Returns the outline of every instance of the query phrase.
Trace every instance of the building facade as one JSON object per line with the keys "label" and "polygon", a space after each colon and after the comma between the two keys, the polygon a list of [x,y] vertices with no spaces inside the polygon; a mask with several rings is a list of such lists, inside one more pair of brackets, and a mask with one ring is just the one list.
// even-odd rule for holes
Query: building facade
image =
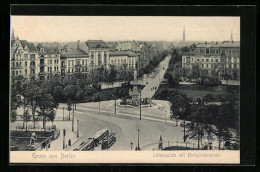
{"label": "building facade", "polygon": [[36,75],[39,69],[37,68],[38,60],[38,53],[36,49],[33,44],[30,43],[25,40],[19,40],[18,35],[17,38],[15,40],[11,40],[11,66],[11,77],[13,82],[15,78],[19,76],[23,76],[26,80],[31,79],[35,79],[36,77]]}
{"label": "building facade", "polygon": [[137,66],[138,60],[138,54],[137,54],[133,52],[127,51],[116,51],[114,52],[110,52],[110,64],[116,66],[114,67],[118,70],[135,70]]}
{"label": "building facade", "polygon": [[89,58],[88,65],[89,63],[90,70],[95,70],[93,69],[100,68],[102,65],[105,69],[109,69],[110,59],[110,51],[109,47],[104,41],[100,40],[89,40],[85,42],[88,48]]}
{"label": "building facade", "polygon": [[217,73],[219,77],[224,78],[222,77],[228,76],[232,79],[236,79],[235,80],[239,79],[240,57],[240,43],[238,42],[234,42],[224,41],[226,42],[218,43],[199,43],[195,49],[194,52],[184,53],[182,57],[182,69],[188,71],[186,72],[191,73],[192,69],[196,67],[203,70],[206,74],[206,75],[211,76],[213,72],[213,71]]}

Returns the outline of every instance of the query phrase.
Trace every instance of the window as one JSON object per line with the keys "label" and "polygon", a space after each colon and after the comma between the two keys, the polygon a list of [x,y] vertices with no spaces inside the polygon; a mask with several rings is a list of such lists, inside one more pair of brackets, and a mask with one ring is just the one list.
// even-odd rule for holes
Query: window
{"label": "window", "polygon": [[15,67],[15,62],[12,62],[12,67]]}
{"label": "window", "polygon": [[199,59],[196,60],[199,61]]}
{"label": "window", "polygon": [[16,71],[16,75],[18,75],[18,71]]}
{"label": "window", "polygon": [[16,72],[12,71],[12,75],[15,75],[15,73]]}
{"label": "window", "polygon": [[209,54],[209,49],[206,49],[206,54]]}
{"label": "window", "polygon": [[25,67],[27,67],[27,60],[25,63]]}
{"label": "window", "polygon": [[201,60],[204,62],[204,59]]}
{"label": "window", "polygon": [[211,59],[211,62],[213,62],[213,59]]}
{"label": "window", "polygon": [[59,67],[56,67],[56,70],[59,71]]}
{"label": "window", "polygon": [[210,59],[206,59],[206,62],[210,61],[208,60]]}
{"label": "window", "polygon": [[50,72],[52,72],[52,67],[50,67]]}
{"label": "window", "polygon": [[73,67],[72,69],[72,74],[73,72]]}
{"label": "window", "polygon": [[21,76],[21,69],[19,72]]}
{"label": "window", "polygon": [[70,68],[68,68],[68,73],[70,73]]}
{"label": "window", "polygon": [[202,64],[202,69],[204,66],[204,64]]}
{"label": "window", "polygon": [[208,68],[208,64],[206,64],[206,68]]}
{"label": "window", "polygon": [[25,70],[25,75],[27,75],[27,70]]}
{"label": "window", "polygon": [[82,60],[82,65],[84,65],[84,60]]}

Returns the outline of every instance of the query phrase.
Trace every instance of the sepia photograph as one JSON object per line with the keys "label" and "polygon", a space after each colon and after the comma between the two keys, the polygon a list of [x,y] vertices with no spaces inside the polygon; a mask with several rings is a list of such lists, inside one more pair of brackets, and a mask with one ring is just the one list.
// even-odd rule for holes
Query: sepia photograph
{"label": "sepia photograph", "polygon": [[91,163],[127,162],[132,163],[142,162],[157,163],[163,162],[172,163],[239,163],[240,151],[240,17],[222,16],[85,16],[34,16],[10,15],[10,87],[9,140],[10,162],[17,163]]}

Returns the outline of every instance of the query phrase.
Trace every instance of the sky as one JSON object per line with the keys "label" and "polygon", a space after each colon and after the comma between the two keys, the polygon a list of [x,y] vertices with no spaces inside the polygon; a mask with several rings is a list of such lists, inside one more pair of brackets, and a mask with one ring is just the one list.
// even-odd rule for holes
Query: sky
{"label": "sky", "polygon": [[78,40],[82,41],[91,40],[102,40],[107,41],[128,40],[157,41],[181,41],[183,36],[183,28],[185,28],[186,41],[219,41],[230,40],[232,29],[233,31],[233,41],[240,41],[240,17],[188,17],[166,16],[11,16],[11,26],[14,30],[15,36],[18,36],[20,40],[26,40],[32,42],[74,42]]}

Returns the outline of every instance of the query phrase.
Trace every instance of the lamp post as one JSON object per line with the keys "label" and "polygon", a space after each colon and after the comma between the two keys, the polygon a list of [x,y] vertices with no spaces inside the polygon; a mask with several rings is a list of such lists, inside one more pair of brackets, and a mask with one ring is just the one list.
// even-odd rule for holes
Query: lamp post
{"label": "lamp post", "polygon": [[165,111],[165,126],[166,124],[166,109]]}
{"label": "lamp post", "polygon": [[65,141],[66,131],[67,130],[63,129],[63,149],[65,149]]}
{"label": "lamp post", "polygon": [[74,105],[73,103],[73,108],[72,121],[72,131],[74,131]]}
{"label": "lamp post", "polygon": [[140,92],[140,101],[139,99],[140,105],[140,121],[141,119],[141,89]]}
{"label": "lamp post", "polygon": [[64,120],[64,106],[63,108],[63,122]]}
{"label": "lamp post", "polygon": [[115,105],[114,110],[115,115],[116,113],[116,95],[115,94],[111,94],[114,96]]}
{"label": "lamp post", "polygon": [[100,100],[99,102],[99,115],[100,113]]}
{"label": "lamp post", "polygon": [[176,126],[178,126],[178,116],[176,116]]}
{"label": "lamp post", "polygon": [[140,130],[138,128],[138,150],[140,150],[139,143],[139,134]]}
{"label": "lamp post", "polygon": [[79,138],[79,119],[77,119],[77,138]]}

